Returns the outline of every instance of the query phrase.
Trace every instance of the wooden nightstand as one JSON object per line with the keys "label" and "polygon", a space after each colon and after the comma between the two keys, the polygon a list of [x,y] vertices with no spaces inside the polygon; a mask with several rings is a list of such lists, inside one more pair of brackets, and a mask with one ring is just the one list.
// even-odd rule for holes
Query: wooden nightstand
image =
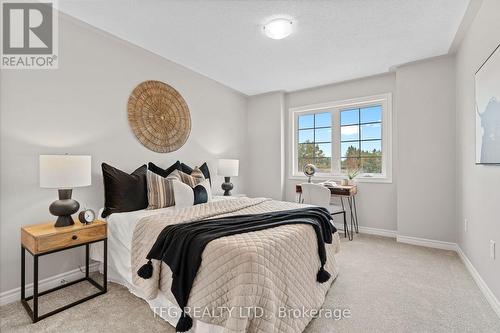
{"label": "wooden nightstand", "polygon": [[[55,228],[53,222],[22,227],[21,232],[21,300],[23,305],[34,323],[40,320],[107,292],[107,224],[103,221],[97,220],[90,224],[85,225],[77,221],[71,226]],[[85,277],[42,292],[38,292],[38,257],[85,245],[86,257],[86,264]],[[78,283],[83,281],[88,281],[97,288],[99,292],[40,316],[38,314],[38,298],[41,296],[74,284]],[[100,285],[89,276],[89,245],[100,241],[104,241],[103,285]],[[27,249],[33,256],[33,296],[26,297],[25,292],[25,253]],[[32,310],[27,302],[33,298],[33,308]]]}

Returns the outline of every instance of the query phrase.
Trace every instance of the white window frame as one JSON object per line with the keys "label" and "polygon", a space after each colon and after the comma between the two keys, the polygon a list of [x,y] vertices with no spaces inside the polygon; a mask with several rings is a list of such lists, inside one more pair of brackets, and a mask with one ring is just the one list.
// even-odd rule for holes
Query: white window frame
{"label": "white window frame", "polygon": [[289,108],[289,137],[288,141],[289,159],[289,179],[305,180],[306,177],[301,170],[297,170],[298,124],[298,119],[299,115],[303,115],[326,112],[331,112],[332,116],[332,168],[330,173],[317,173],[313,178],[319,180],[325,180],[329,179],[338,180],[344,179],[347,175],[341,172],[340,143],[340,111],[351,108],[359,108],[374,105],[382,105],[382,174],[376,174],[365,173],[357,176],[356,180],[362,182],[371,182],[392,183],[392,93],[383,94],[338,101]]}

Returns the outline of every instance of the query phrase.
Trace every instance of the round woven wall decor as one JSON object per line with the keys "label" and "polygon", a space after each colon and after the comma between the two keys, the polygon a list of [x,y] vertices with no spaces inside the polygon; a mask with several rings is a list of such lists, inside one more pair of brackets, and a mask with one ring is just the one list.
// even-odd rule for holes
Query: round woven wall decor
{"label": "round woven wall decor", "polygon": [[172,87],[160,81],[145,81],[138,85],[131,94],[128,101],[128,117],[129,123],[136,137],[144,146],[153,151],[163,153],[171,152],[176,150],[183,146],[189,136],[191,128],[191,120],[189,110],[185,101],[179,93]]}

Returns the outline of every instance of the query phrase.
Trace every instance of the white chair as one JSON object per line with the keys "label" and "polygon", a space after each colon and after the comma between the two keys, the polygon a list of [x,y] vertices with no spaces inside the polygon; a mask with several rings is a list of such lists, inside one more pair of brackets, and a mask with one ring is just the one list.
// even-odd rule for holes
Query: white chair
{"label": "white chair", "polygon": [[344,223],[344,233],[345,237],[349,236],[349,240],[352,240],[352,225],[351,228],[351,232],[349,232],[346,219],[346,214],[345,210],[343,206],[335,205],[331,203],[331,194],[330,189],[324,186],[319,184],[308,183],[304,183],[300,185],[302,190],[302,203],[319,206],[325,208],[329,211],[332,216],[335,215],[342,214]]}

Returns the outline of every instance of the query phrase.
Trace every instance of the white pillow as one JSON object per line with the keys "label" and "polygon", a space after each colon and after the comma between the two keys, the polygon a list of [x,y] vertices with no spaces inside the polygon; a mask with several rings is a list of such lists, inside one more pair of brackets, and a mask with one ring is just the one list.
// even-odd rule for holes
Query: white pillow
{"label": "white pillow", "polygon": [[177,180],[173,180],[172,184],[173,186],[175,206],[178,208],[193,206],[194,202],[194,193],[192,188],[188,185],[182,182]]}
{"label": "white pillow", "polygon": [[[195,196],[194,193],[194,189],[190,186],[178,180],[174,179],[172,182],[174,195],[175,207],[180,208],[189,207],[194,205]],[[194,187],[200,186],[204,187],[207,194],[207,202],[212,201],[212,194],[209,180],[206,179]]]}

